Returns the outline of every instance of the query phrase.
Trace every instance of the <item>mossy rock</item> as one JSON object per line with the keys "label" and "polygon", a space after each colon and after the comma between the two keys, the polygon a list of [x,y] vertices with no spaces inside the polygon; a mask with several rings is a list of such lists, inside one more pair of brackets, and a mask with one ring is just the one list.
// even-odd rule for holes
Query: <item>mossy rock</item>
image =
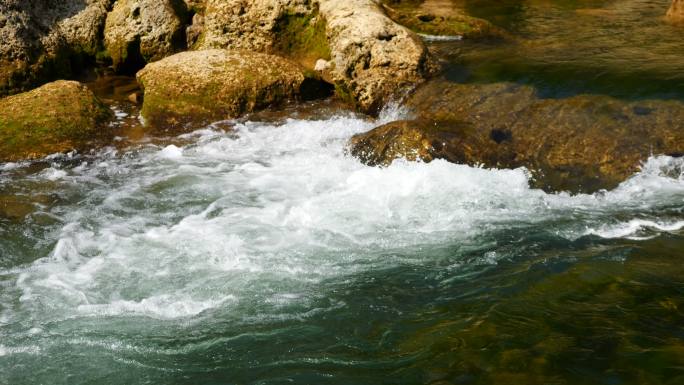
{"label": "mossy rock", "polygon": [[318,59],[331,60],[331,51],[328,42],[326,32],[326,21],[317,10],[310,14],[286,14],[278,20],[275,30],[277,38],[275,45],[276,51],[298,62],[308,69],[313,69],[316,62]]}
{"label": "mossy rock", "polygon": [[88,88],[78,82],[70,81],[56,81],[28,92],[0,99],[0,161],[12,161],[43,157],[50,154],[85,148],[90,142],[105,135],[103,128],[108,120],[112,118],[112,111],[104,106]]}
{"label": "mossy rock", "polygon": [[267,54],[242,51],[212,50],[203,50],[180,53],[148,65],[137,74],[138,81],[144,90],[144,101],[142,111],[146,124],[158,128],[181,128],[192,129],[217,120],[232,118],[292,99],[297,98],[306,78],[298,65],[284,58]]}

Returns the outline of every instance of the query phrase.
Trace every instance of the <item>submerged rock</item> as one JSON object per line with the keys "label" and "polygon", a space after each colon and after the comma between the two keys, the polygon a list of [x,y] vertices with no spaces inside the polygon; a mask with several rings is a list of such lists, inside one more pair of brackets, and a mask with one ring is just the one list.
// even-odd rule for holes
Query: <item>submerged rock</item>
{"label": "submerged rock", "polygon": [[387,165],[397,158],[428,161],[443,159],[451,162],[500,168],[526,167],[534,173],[536,186],[552,191],[592,192],[601,189],[613,188],[637,171],[642,163],[651,155],[684,155],[684,102],[658,100],[627,102],[605,96],[582,95],[564,99],[539,99],[531,87],[506,83],[483,85],[466,85],[435,81],[417,91],[407,102],[418,118],[409,121],[393,122],[352,138],[350,151],[368,165]]}
{"label": "submerged rock", "polygon": [[0,160],[7,161],[43,157],[50,154],[84,148],[91,141],[105,134],[103,127],[112,116],[111,110],[104,106],[87,87],[77,82],[69,81],[57,81],[27,92],[0,99]]}
{"label": "submerged rock", "polygon": [[104,40],[107,51],[111,57],[114,70],[134,71],[143,67],[145,63],[156,61],[172,54],[185,47],[185,4],[179,0],[118,0],[113,9],[107,17],[104,32]]}
{"label": "submerged rock", "polygon": [[232,118],[298,97],[306,78],[298,65],[286,59],[272,55],[242,51],[231,51],[214,49],[179,53],[148,65],[136,75],[144,91],[142,114],[147,124],[160,128],[178,128],[186,126],[193,128],[217,120]]}
{"label": "submerged rock", "polygon": [[684,22],[684,0],[672,0],[672,3],[666,15],[667,19],[674,22]]}
{"label": "submerged rock", "polygon": [[57,78],[70,76],[80,69],[79,63],[85,58],[94,58],[101,48],[100,36],[111,0],[54,0],[34,1],[18,0],[2,0],[0,4],[0,68],[0,96],[16,93]]}
{"label": "submerged rock", "polygon": [[469,16],[454,9],[452,5],[443,1],[428,1],[417,4],[410,2],[384,1],[383,6],[389,16],[396,22],[409,28],[415,32],[426,35],[443,36],[458,36],[468,39],[494,38],[499,39],[507,36],[506,32],[485,20]]}

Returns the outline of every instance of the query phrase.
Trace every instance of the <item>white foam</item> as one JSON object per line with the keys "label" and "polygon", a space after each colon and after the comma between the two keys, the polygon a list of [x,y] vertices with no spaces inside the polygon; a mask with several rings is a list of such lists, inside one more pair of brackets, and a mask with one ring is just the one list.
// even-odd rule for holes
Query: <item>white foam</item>
{"label": "white foam", "polygon": [[86,304],[78,305],[77,310],[79,313],[90,316],[108,316],[125,314],[146,316],[159,319],[174,319],[187,317],[197,315],[206,310],[220,305],[226,302],[235,300],[235,296],[228,296],[221,300],[196,301],[183,295],[177,296],[170,294],[166,294],[143,299],[139,301],[121,300],[116,300],[110,303],[104,304]]}
{"label": "white foam", "polygon": [[68,174],[67,172],[63,170],[51,167],[42,171],[41,173],[44,178],[49,180],[52,181],[56,181],[61,179],[67,176]]}
{"label": "white foam", "polygon": [[635,240],[643,240],[650,239],[658,235],[658,233],[667,232],[672,233],[684,229],[684,221],[664,222],[657,222],[652,220],[634,219],[626,222],[610,225],[604,225],[597,229],[588,229],[585,234],[588,235],[595,235],[604,238],[612,239],[619,238],[625,238]]}
{"label": "white foam", "polygon": [[[49,169],[46,176],[55,175],[88,197],[60,210],[64,225],[50,255],[24,268],[6,272],[16,278],[13,288],[20,302],[7,304],[12,320],[23,319],[34,328],[51,321],[76,317],[142,316],[160,319],[195,317],[211,309],[237,308],[246,301],[265,312],[300,302],[306,312],[312,297],[323,295],[316,286],[325,280],[371,269],[390,267],[403,262],[420,263],[430,255],[386,257],[406,248],[472,240],[481,235],[503,229],[540,224],[571,239],[594,233],[604,236],[631,237],[634,229],[647,227],[652,231],[679,231],[682,222],[665,223],[655,218],[642,218],[623,231],[609,228],[615,213],[633,218],[668,202],[682,202],[684,183],[681,173],[682,160],[662,156],[648,160],[642,171],[613,191],[594,195],[549,194],[529,188],[527,170],[491,170],[437,161],[428,164],[398,161],[385,168],[367,167],[345,153],[346,142],[352,135],[371,129],[379,123],[346,114],[324,120],[287,120],[281,124],[237,123],[230,134],[208,128],[183,137],[193,142],[180,148],[172,144],[162,149],[151,145],[120,154],[103,152],[100,161],[85,163],[71,170],[68,179],[64,170]],[[485,252],[474,264],[496,264],[501,255]],[[404,112],[399,108],[383,115],[381,122],[400,118]]]}
{"label": "white foam", "polygon": [[12,355],[17,354],[39,354],[41,351],[40,347],[36,346],[21,346],[11,347],[0,344],[0,357]]}
{"label": "white foam", "polygon": [[423,34],[419,34],[420,37],[426,41],[431,42],[440,42],[459,41],[463,40],[463,36],[459,35],[435,35]]}
{"label": "white foam", "polygon": [[183,150],[180,148],[174,145],[168,145],[159,152],[159,157],[162,158],[166,159],[175,160],[182,158],[183,154]]}

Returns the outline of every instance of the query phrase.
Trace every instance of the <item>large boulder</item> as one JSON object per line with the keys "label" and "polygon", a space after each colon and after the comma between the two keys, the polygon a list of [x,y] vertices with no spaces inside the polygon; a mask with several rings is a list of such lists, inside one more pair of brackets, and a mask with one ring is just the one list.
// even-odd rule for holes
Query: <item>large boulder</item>
{"label": "large boulder", "polygon": [[112,118],[112,111],[102,104],[88,88],[78,82],[68,81],[56,81],[30,91],[0,99],[0,162],[42,157],[54,153],[86,148],[91,141],[107,135],[104,125]]}
{"label": "large boulder", "polygon": [[666,18],[671,21],[681,23],[679,22],[684,22],[684,0],[672,0],[672,3],[666,15]]}
{"label": "large boulder", "polygon": [[392,21],[375,2],[368,0],[320,0],[320,11],[327,21],[327,33],[332,55],[331,77],[338,88],[338,94],[347,95],[362,111],[375,112],[394,97],[422,82],[433,70],[432,63],[427,48],[419,37],[404,27]]}
{"label": "large boulder", "polygon": [[592,192],[601,189],[613,188],[638,170],[643,161],[652,155],[684,155],[684,103],[676,101],[661,101],[655,100],[627,102],[605,96],[582,95],[564,99],[539,99],[531,87],[506,83],[483,85],[464,85],[436,81],[417,91],[407,103],[417,116],[415,120],[394,122],[356,136],[351,141],[351,152],[369,165],[387,165],[397,158],[428,161],[443,159],[456,163],[502,168],[526,167],[534,173],[536,186],[552,191]]}
{"label": "large boulder", "polygon": [[366,112],[375,112],[389,100],[423,81],[434,68],[427,49],[421,39],[412,32],[392,21],[374,0],[207,0],[204,16],[204,31],[197,44],[203,48],[246,49],[262,52],[282,54],[291,58],[308,68],[318,70],[321,77],[335,84],[339,96]]}
{"label": "large boulder", "polygon": [[115,70],[127,72],[133,72],[141,68],[147,63],[161,59],[186,47],[185,32],[186,5],[180,0],[118,0],[113,9],[107,17],[104,32],[104,42]]}
{"label": "large boulder", "polygon": [[267,54],[244,51],[210,50],[202,50],[179,53],[148,65],[136,75],[144,91],[142,114],[147,124],[160,128],[194,128],[212,121],[237,117],[243,114],[296,98],[305,81],[305,76],[298,65],[284,58]]}
{"label": "large boulder", "polygon": [[0,4],[0,68],[0,95],[14,94],[56,78],[70,76],[80,69],[79,63],[83,58],[94,57],[100,49],[100,36],[111,0],[2,0]]}

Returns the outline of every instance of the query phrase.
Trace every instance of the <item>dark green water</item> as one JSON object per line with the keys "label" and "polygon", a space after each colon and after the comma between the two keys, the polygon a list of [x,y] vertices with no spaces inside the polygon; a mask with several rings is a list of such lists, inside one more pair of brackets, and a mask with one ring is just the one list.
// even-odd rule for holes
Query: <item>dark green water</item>
{"label": "dark green water", "polygon": [[445,50],[454,56],[451,72],[453,79],[479,82],[512,81],[535,85],[544,97],[563,97],[581,93],[600,93],[628,99],[641,98],[684,98],[684,61],[683,48],[684,26],[667,24],[663,17],[669,6],[670,0],[591,0],[583,1],[505,0],[499,1],[477,0],[462,0],[453,3],[474,15],[488,20],[512,33],[516,39],[499,44],[467,42],[448,46]]}
{"label": "dark green water", "polygon": [[[529,188],[525,170],[485,170],[438,161],[427,164],[397,162],[385,169],[366,167],[344,153],[347,138],[379,124],[343,111],[321,112],[317,118],[236,124],[229,134],[211,128],[173,140],[176,145],[141,144],[128,149],[109,148],[92,155],[48,159],[44,164],[0,164],[0,384],[683,384],[684,372],[684,159],[652,157],[640,172],[613,191],[587,195],[549,194]],[[612,53],[603,60],[591,60],[566,47],[566,67],[559,52],[543,51],[549,59],[541,62],[535,51],[513,49],[507,60],[524,64],[515,71],[493,71],[490,66],[509,49],[499,44],[472,47],[449,44],[438,47],[452,55],[452,74],[467,73],[471,81],[526,80],[554,95],[577,92],[602,92],[633,97],[680,92],[674,85],[655,85],[649,80],[621,83],[609,76],[596,84],[565,73],[567,67],[586,75],[593,64],[615,69],[621,60],[632,59],[632,70],[662,79],[681,76],[675,60],[643,61],[641,44],[631,56],[614,44],[602,47]],[[583,43],[598,50],[605,40],[586,41],[590,35],[631,36],[640,32],[641,23],[574,25],[575,6],[568,2],[530,2],[480,8],[470,1],[467,6],[525,38],[539,38],[545,30],[562,45],[571,25]],[[661,38],[649,37],[662,50],[673,32],[668,25],[653,26]],[[608,8],[624,4],[661,7],[663,1],[615,2],[593,4]],[[383,120],[402,118],[402,111],[392,111]],[[679,50],[667,54],[684,62]],[[484,58],[480,67],[473,64],[476,57]]]}

